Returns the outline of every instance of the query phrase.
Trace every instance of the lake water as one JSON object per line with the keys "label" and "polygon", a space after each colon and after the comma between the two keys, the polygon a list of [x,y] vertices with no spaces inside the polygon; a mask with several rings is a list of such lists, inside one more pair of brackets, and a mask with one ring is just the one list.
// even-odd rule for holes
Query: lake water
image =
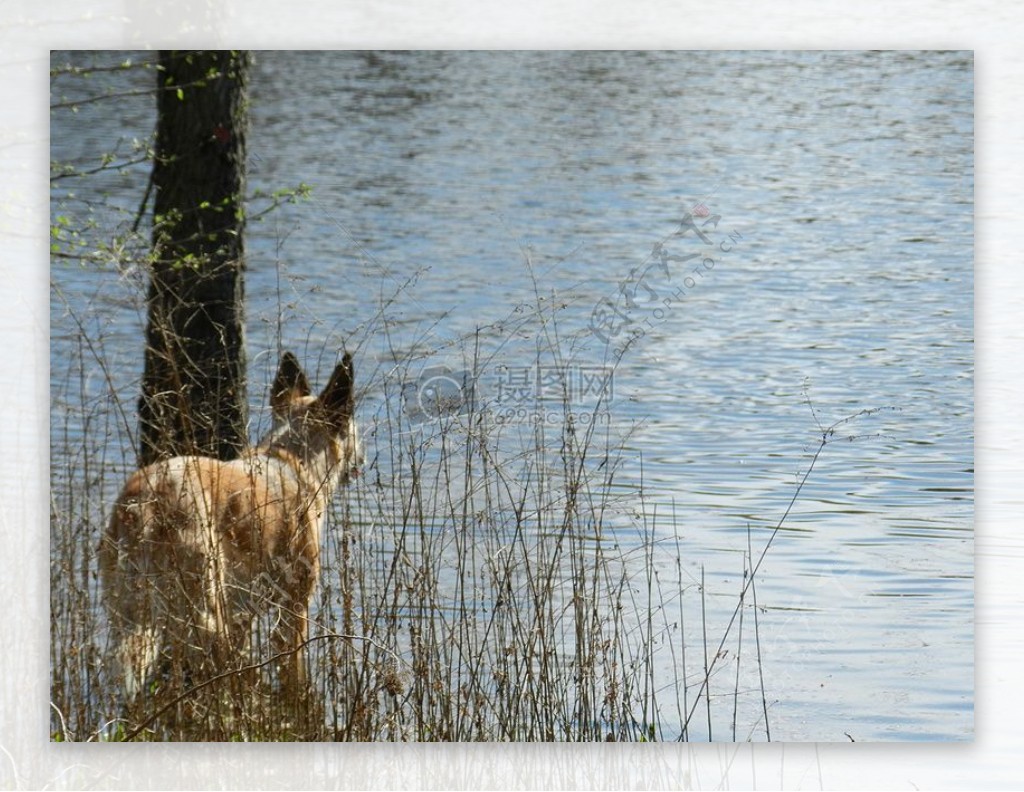
{"label": "lake water", "polygon": [[[284,207],[248,227],[247,311],[254,422],[265,421],[259,399],[276,363],[278,335],[324,377],[342,344],[356,351],[363,392],[360,411],[370,426],[396,391],[383,388],[397,359],[458,384],[473,348],[486,364],[473,369],[476,397],[521,426],[550,410],[539,377],[560,372],[573,380],[581,415],[595,405],[587,384],[612,378],[605,398],[622,445],[624,492],[641,485],[662,518],[658,540],[681,554],[682,584],[694,589],[704,575],[710,634],[721,635],[741,586],[748,536],[757,558],[811,461],[824,427],[866,409],[877,411],[843,424],[818,461],[757,573],[761,644],[773,740],[970,740],[973,736],[973,172],[973,59],[969,53],[714,52],[296,53],[258,53],[251,83],[250,192],[312,185],[312,199]],[[74,391],[103,402],[108,374],[125,404],[133,404],[140,370],[143,315],[126,285],[139,275],[54,261],[51,366],[55,440],[83,428],[59,406]],[[153,99],[143,94],[52,113],[52,158],[86,166],[154,130]],[[84,197],[99,228],[127,229],[142,199],[148,163],[75,184],[75,200],[56,189],[52,213],[85,218]],[[150,72],[54,81],[53,101],[107,89],[149,88]],[[108,373],[89,366],[72,374],[68,362],[82,352],[71,308],[101,346]],[[395,438],[370,434],[369,464],[387,467],[379,447]],[[737,738],[764,739],[763,726],[752,717]],[[111,56],[61,54],[81,62],[116,62]],[[675,560],[659,551],[652,562],[667,574]],[[553,331],[565,356],[550,357]],[[679,234],[688,212],[697,228]]]}

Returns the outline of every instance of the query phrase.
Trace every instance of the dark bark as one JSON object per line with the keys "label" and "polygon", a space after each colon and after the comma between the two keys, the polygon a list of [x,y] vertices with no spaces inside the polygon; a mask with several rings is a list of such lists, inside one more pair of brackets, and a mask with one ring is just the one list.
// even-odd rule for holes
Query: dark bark
{"label": "dark bark", "polygon": [[141,464],[180,454],[200,454],[230,460],[247,444],[243,316],[245,143],[247,120],[246,90],[249,62],[247,52],[164,51],[160,53],[156,154],[153,172],[154,200],[153,257],[148,298],[145,365],[140,403]]}

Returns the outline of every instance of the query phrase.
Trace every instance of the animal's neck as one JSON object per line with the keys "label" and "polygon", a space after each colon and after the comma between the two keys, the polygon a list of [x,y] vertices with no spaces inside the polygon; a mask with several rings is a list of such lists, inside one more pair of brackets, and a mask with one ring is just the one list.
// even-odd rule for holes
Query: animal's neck
{"label": "animal's neck", "polygon": [[307,493],[323,506],[328,502],[338,485],[341,475],[341,465],[332,465],[326,454],[313,455],[311,459],[304,459],[298,454],[280,445],[269,444],[258,449],[261,453],[284,463],[292,472]]}

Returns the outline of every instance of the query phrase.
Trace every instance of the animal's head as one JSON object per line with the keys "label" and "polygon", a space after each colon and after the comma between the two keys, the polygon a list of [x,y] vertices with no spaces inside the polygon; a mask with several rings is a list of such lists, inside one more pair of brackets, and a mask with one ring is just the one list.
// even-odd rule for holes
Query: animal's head
{"label": "animal's head", "polygon": [[295,356],[285,351],[272,386],[270,401],[273,415],[273,430],[263,445],[285,451],[298,457],[304,464],[321,469],[325,473],[340,477],[342,481],[359,474],[359,467],[363,461],[363,454],[354,417],[354,372],[351,354],[346,352],[319,396],[312,395],[308,380]]}

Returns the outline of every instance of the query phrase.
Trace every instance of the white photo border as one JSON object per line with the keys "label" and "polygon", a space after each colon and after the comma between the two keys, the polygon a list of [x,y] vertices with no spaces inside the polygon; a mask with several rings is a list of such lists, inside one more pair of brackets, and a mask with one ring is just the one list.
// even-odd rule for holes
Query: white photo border
{"label": "white photo border", "polygon": [[[0,234],[3,240],[0,295],[0,398],[10,409],[0,442],[0,603],[0,788],[446,788],[901,788],[954,789],[1011,787],[1020,783],[1021,707],[1021,572],[1024,544],[1015,519],[1022,513],[1022,366],[1024,295],[1021,144],[1024,127],[1024,14],[1015,3],[926,1],[837,4],[806,0],[769,5],[743,0],[703,3],[674,0],[620,0],[597,4],[585,2],[462,0],[276,4],[235,0],[184,0],[174,3],[56,0],[45,6],[18,2],[16,12],[5,11],[0,61],[7,105],[0,116]],[[74,745],[49,742],[48,457],[49,307],[48,264],[48,73],[50,48],[133,49],[171,45],[188,47],[323,48],[903,49],[967,49],[975,52],[976,106],[975,294],[976,298],[976,739],[969,744],[545,745]]]}

